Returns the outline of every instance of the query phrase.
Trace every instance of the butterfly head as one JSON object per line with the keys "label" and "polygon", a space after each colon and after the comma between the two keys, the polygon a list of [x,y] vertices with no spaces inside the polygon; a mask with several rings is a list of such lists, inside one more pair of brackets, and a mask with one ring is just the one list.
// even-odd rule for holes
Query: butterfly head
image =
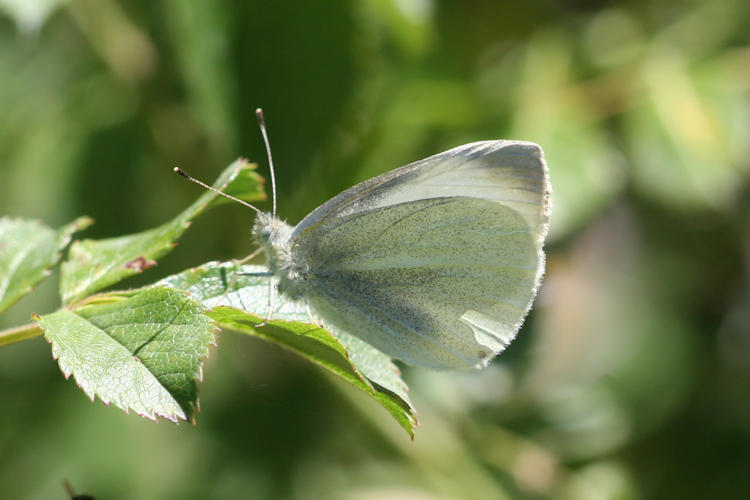
{"label": "butterfly head", "polygon": [[252,231],[253,236],[258,246],[263,248],[269,260],[269,268],[273,272],[281,265],[290,258],[290,247],[289,242],[293,228],[279,218],[272,214],[265,212],[260,212],[256,218]]}
{"label": "butterfly head", "polygon": [[278,292],[291,298],[296,299],[304,295],[304,283],[306,272],[306,268],[303,263],[297,262],[293,259],[290,240],[293,228],[285,222],[272,214],[264,212],[257,216],[252,232],[257,244],[264,249],[268,260],[268,267],[270,272],[279,278]]}
{"label": "butterfly head", "polygon": [[252,233],[258,245],[265,247],[277,247],[287,242],[291,236],[292,228],[285,222],[279,218],[267,212],[261,212],[256,218],[252,231]]}

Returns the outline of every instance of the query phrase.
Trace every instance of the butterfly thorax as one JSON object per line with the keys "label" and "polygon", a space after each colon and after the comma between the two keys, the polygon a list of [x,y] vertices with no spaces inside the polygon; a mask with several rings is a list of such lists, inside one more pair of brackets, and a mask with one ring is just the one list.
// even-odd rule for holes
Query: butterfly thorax
{"label": "butterfly thorax", "polygon": [[262,213],[257,216],[252,233],[258,245],[263,247],[267,257],[269,272],[279,279],[278,289],[280,293],[294,300],[301,298],[305,294],[307,269],[299,263],[295,263],[292,254],[291,235],[294,228],[274,215],[267,213]]}

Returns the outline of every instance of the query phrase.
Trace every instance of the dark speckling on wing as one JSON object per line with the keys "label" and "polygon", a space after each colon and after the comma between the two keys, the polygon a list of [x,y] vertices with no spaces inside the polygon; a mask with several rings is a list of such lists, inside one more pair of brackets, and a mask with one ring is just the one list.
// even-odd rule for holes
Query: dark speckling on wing
{"label": "dark speckling on wing", "polygon": [[475,311],[512,328],[526,312],[533,298],[538,258],[533,239],[522,217],[512,210],[497,203],[471,198],[455,197],[414,201],[324,221],[298,239],[292,249],[293,260],[308,262],[309,274],[306,300],[331,326],[349,331],[356,329],[356,335],[387,353],[409,362],[438,368],[474,366],[483,361],[477,354],[488,349],[476,339],[474,329],[460,319],[468,311]]}

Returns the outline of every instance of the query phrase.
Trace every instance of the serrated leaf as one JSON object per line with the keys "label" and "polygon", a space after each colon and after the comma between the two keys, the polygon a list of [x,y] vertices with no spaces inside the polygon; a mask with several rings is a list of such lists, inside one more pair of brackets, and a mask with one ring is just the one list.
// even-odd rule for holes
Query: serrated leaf
{"label": "serrated leaf", "polygon": [[217,306],[208,315],[215,320],[218,326],[262,338],[280,345],[294,352],[331,372],[364,392],[381,404],[412,437],[416,419],[415,411],[408,402],[395,394],[365,380],[355,368],[342,345],[329,331],[308,324],[273,320],[259,329],[255,327],[262,319],[258,316],[224,306]]}
{"label": "serrated leaf", "polygon": [[[138,233],[115,238],[96,240],[86,240],[75,242],[71,247],[67,261],[63,263],[60,288],[63,304],[69,305],[95,292],[154,266],[157,260],[174,248],[175,242],[189,226],[192,219],[208,207],[224,202],[225,198],[207,190],[194,203],[175,218],[158,227]],[[261,199],[265,196],[262,189],[262,179],[254,172],[254,165],[249,165],[245,159],[239,159],[223,171],[213,186],[236,197],[246,200]]]}
{"label": "serrated leaf", "polygon": [[34,286],[50,274],[49,268],[58,261],[62,249],[69,243],[73,233],[88,227],[94,221],[87,217],[82,217],[56,231],[38,221],[1,217],[0,222],[0,312],[6,309],[23,296],[32,291]]}
{"label": "serrated leaf", "polygon": [[391,358],[359,339],[343,332],[333,332],[311,325],[304,303],[290,301],[275,295],[273,311],[269,324],[259,328],[254,327],[264,319],[268,308],[268,279],[266,267],[211,262],[198,267],[164,279],[157,284],[185,290],[196,300],[213,309],[209,314],[219,326],[262,338],[287,348],[337,375],[372,397],[388,410],[405,430],[413,437],[413,429],[416,422],[416,413],[408,397],[408,388]]}
{"label": "serrated leaf", "polygon": [[92,400],[97,396],[106,404],[111,403],[124,410],[154,419],[161,417],[174,421],[180,419],[192,421],[194,413],[198,407],[197,384],[200,380],[202,358],[207,355],[208,346],[214,343],[213,328],[202,304],[189,298],[185,292],[156,286],[135,292],[115,293],[101,296],[98,301],[81,307],[73,311],[65,309],[37,318],[65,377],[73,376],[77,383]]}

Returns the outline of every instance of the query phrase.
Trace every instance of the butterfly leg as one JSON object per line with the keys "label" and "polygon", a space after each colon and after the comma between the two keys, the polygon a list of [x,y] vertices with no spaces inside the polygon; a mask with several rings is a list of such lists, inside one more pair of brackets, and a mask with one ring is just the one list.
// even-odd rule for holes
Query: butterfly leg
{"label": "butterfly leg", "polygon": [[312,314],[312,311],[306,299],[305,301],[306,310],[308,317],[308,318],[311,324],[315,325],[321,328],[323,328],[322,322],[320,322],[316,321]]}
{"label": "butterfly leg", "polygon": [[270,321],[273,309],[273,301],[274,297],[273,290],[273,281],[269,279],[268,302],[268,308],[266,316],[263,322],[255,325],[256,328],[264,326]]}
{"label": "butterfly leg", "polygon": [[257,248],[257,249],[247,256],[241,259],[233,259],[233,263],[240,265],[244,264],[261,253],[263,251],[263,247],[262,246]]}

